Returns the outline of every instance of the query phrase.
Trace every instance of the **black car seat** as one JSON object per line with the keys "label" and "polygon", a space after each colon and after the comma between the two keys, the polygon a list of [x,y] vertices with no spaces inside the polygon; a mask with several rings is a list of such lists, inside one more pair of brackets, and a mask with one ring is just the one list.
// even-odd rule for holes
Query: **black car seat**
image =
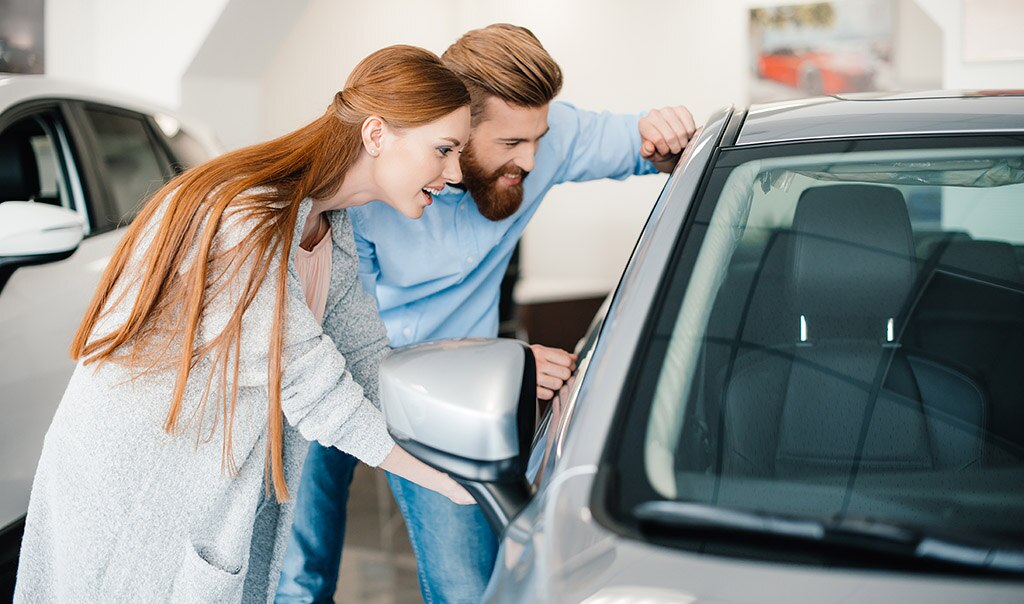
{"label": "black car seat", "polygon": [[990,400],[988,429],[993,463],[1018,462],[1024,459],[1024,298],[1024,283],[1013,246],[1006,242],[975,240],[954,240],[935,247],[931,261],[926,264],[931,271],[919,303],[910,320],[907,343],[915,348],[965,368],[974,373]]}
{"label": "black car seat", "polygon": [[871,185],[838,185],[806,189],[799,199],[791,230],[785,234],[787,288],[776,314],[784,320],[799,317],[790,343],[740,354],[726,371],[730,377],[722,387],[723,473],[790,478],[832,477],[843,479],[853,471],[898,471],[969,467],[981,461],[987,401],[975,382],[960,371],[926,358],[907,355],[896,340],[917,275],[912,236],[905,202],[897,188]]}
{"label": "black car seat", "polygon": [[11,131],[7,131],[0,136],[0,202],[7,201],[31,201],[39,191],[40,185],[38,169],[35,156],[27,138]]}
{"label": "black car seat", "polygon": [[914,233],[915,247],[916,252],[919,259],[929,259],[938,246],[944,246],[953,241],[970,241],[971,237],[966,231],[923,231]]}

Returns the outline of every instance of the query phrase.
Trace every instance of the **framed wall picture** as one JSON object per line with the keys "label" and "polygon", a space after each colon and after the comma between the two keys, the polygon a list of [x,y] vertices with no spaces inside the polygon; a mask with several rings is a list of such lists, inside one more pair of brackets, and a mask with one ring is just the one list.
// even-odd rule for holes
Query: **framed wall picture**
{"label": "framed wall picture", "polygon": [[894,4],[889,0],[837,0],[832,2],[823,2],[754,8],[750,12],[750,41],[751,101],[758,102],[853,92],[873,91],[885,87],[892,70]]}
{"label": "framed wall picture", "polygon": [[0,72],[5,73],[38,74],[44,73],[44,12],[45,0],[0,0]]}

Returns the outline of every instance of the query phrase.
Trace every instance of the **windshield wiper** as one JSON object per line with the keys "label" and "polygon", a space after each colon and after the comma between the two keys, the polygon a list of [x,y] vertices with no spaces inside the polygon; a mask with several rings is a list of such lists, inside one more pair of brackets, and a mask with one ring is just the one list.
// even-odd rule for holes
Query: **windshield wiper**
{"label": "windshield wiper", "polygon": [[882,552],[923,561],[932,561],[1008,573],[1024,573],[1024,549],[1002,548],[963,542],[926,535],[917,530],[893,524],[849,517],[826,520],[810,519],[724,508],[698,503],[670,501],[651,501],[639,504],[634,509],[634,516],[645,524],[668,527],[767,536]]}

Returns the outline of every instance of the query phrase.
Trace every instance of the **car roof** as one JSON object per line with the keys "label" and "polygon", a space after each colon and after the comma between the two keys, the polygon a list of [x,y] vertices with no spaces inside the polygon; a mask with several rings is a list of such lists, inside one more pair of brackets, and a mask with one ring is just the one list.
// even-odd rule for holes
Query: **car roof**
{"label": "car roof", "polygon": [[870,93],[823,97],[751,106],[736,141],[738,146],[821,139],[879,137],[931,134],[1012,133],[1024,132],[1024,90],[991,91],[938,91],[915,93]]}
{"label": "car roof", "polygon": [[23,101],[37,99],[73,99],[93,101],[148,113],[159,113],[172,114],[173,112],[168,109],[129,95],[86,84],[36,75],[19,75],[5,74],[0,77],[0,112]]}
{"label": "car roof", "polygon": [[219,153],[221,146],[213,132],[206,126],[200,122],[169,109],[126,94],[76,82],[67,81],[40,75],[5,75],[0,76],[0,113],[25,101],[50,99],[90,101],[153,115],[161,115],[173,118],[183,125],[189,134],[197,138],[213,153]]}

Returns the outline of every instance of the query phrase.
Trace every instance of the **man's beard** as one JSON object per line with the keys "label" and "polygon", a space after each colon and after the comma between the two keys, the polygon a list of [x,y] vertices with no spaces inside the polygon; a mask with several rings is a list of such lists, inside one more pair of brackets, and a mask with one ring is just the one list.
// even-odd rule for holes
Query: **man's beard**
{"label": "man's beard", "polygon": [[[481,214],[490,221],[500,221],[513,215],[521,206],[523,199],[523,181],[528,173],[510,162],[490,174],[486,174],[474,155],[471,146],[464,151],[460,161],[463,174],[463,185],[470,192]],[[520,182],[513,186],[502,186],[497,182],[501,175],[521,175]]]}

